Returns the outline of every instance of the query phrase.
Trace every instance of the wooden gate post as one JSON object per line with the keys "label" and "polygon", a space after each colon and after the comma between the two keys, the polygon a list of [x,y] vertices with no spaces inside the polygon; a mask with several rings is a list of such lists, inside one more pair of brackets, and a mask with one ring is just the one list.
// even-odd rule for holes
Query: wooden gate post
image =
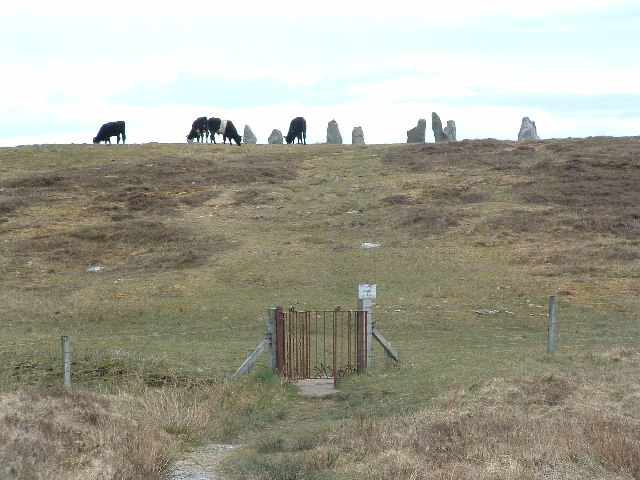
{"label": "wooden gate post", "polygon": [[71,356],[69,344],[69,339],[68,335],[62,335],[61,338],[62,362],[63,376],[63,385],[66,390],[71,390]]}
{"label": "wooden gate post", "polygon": [[283,306],[278,306],[275,310],[276,356],[276,369],[281,376],[284,372],[285,366],[285,326],[283,310]]}
{"label": "wooden gate post", "polygon": [[548,328],[547,354],[552,356],[555,352],[556,336],[556,316],[557,296],[552,294],[549,301]]}

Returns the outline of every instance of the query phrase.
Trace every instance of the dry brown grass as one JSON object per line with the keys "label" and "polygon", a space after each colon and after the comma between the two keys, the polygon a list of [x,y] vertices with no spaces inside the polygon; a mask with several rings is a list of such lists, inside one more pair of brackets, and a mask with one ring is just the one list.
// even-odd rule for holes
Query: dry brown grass
{"label": "dry brown grass", "polygon": [[[72,265],[86,266],[108,264],[128,269],[162,270],[198,266],[227,252],[231,245],[223,236],[200,231],[196,228],[177,224],[172,219],[182,216],[184,209],[198,207],[219,196],[222,188],[228,185],[244,185],[257,182],[276,183],[296,177],[296,170],[276,159],[249,156],[222,163],[200,158],[163,156],[149,161],[61,168],[12,178],[0,182],[0,214],[21,216],[22,222],[13,217],[7,232],[22,238],[21,242],[12,242],[6,254],[14,266],[30,261],[49,265],[53,268]],[[44,220],[43,215],[55,212],[52,216]]]}
{"label": "dry brown grass", "polygon": [[125,403],[101,395],[84,392],[69,393],[57,390],[39,390],[1,394],[0,402],[0,478],[18,480],[101,479],[164,480],[176,452],[167,436],[140,420],[138,413]]}
{"label": "dry brown grass", "polygon": [[635,349],[618,349],[580,359],[582,367],[573,362],[550,374],[527,374],[508,378],[498,377],[457,387],[442,394],[428,407],[411,414],[401,414],[385,419],[378,418],[373,410],[371,415],[357,415],[333,429],[306,437],[306,443],[274,437],[255,442],[254,448],[264,459],[246,459],[238,465],[238,470],[263,474],[259,478],[365,478],[375,480],[433,479],[438,480],[465,478],[470,480],[574,478],[625,479],[640,478],[640,419],[637,401],[640,397],[639,377],[640,356]]}

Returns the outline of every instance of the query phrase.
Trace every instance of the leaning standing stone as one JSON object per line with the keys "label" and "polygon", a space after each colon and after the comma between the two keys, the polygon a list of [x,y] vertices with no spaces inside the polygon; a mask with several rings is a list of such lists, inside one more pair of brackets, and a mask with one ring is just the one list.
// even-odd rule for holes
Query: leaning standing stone
{"label": "leaning standing stone", "polygon": [[449,140],[443,130],[442,123],[439,117],[436,112],[432,112],[432,128],[434,135],[435,142],[443,142]]}
{"label": "leaning standing stone", "polygon": [[426,119],[419,119],[417,126],[408,131],[407,132],[407,143],[416,143],[425,142],[426,134]]}
{"label": "leaning standing stone", "polygon": [[362,127],[358,126],[353,129],[352,134],[352,144],[365,144],[364,136],[363,132]]}
{"label": "leaning standing stone", "polygon": [[342,144],[343,142],[339,129],[338,124],[334,119],[328,123],[327,132],[327,144]]}
{"label": "leaning standing stone", "polygon": [[271,144],[283,144],[283,137],[282,133],[278,129],[274,129],[270,135],[268,139],[268,143]]}
{"label": "leaning standing stone", "polygon": [[255,135],[252,131],[249,125],[245,125],[244,130],[243,140],[245,144],[255,144],[257,143],[257,139]]}
{"label": "leaning standing stone", "polygon": [[520,130],[518,134],[518,141],[533,140],[541,140],[537,133],[537,129],[534,121],[530,121],[529,117],[524,117],[522,120],[522,124]]}

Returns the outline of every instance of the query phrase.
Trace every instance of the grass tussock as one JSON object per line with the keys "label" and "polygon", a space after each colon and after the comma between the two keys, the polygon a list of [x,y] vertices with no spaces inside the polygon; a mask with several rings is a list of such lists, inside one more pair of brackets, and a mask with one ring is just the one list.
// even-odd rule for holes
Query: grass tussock
{"label": "grass tussock", "polygon": [[197,384],[152,388],[134,382],[117,394],[103,394],[78,391],[69,392],[55,389],[14,392],[0,395],[0,478],[16,480],[54,480],[78,478],[89,480],[165,480],[182,448],[192,448],[201,444],[233,441],[244,432],[261,428],[282,417],[284,401],[288,394],[277,376],[262,374],[233,381],[223,380],[205,385]]}
{"label": "grass tussock", "polygon": [[0,478],[19,480],[51,480],[65,478],[102,479],[117,480],[125,478],[139,480],[164,480],[176,452],[166,435],[144,423],[135,411],[125,403],[96,394],[85,392],[65,392],[57,390],[34,390],[0,395]]}
{"label": "grass tussock", "polygon": [[280,380],[277,376],[267,375],[260,377],[248,377],[236,381],[222,380],[208,385],[185,387],[168,386],[161,388],[144,388],[144,394],[136,396],[136,401],[147,423],[170,434],[182,443],[191,444],[200,444],[210,441],[229,441],[245,431],[267,425],[284,414],[282,402],[286,396],[286,391],[281,388]]}

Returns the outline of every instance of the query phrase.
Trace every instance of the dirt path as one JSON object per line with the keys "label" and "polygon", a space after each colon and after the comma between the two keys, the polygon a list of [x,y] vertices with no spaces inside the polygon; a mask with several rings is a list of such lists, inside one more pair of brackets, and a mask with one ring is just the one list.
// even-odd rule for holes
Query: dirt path
{"label": "dirt path", "polygon": [[232,477],[221,466],[222,461],[235,447],[235,445],[226,445],[209,445],[201,447],[187,455],[177,462],[171,475],[169,476],[170,480],[230,480]]}
{"label": "dirt path", "polygon": [[[209,445],[199,448],[185,456],[177,462],[171,475],[169,480],[232,480],[230,474],[221,467],[222,460],[237,446],[233,445],[219,444],[217,445]],[[334,388],[333,383],[333,379],[309,379],[294,382],[300,389],[300,394],[305,396],[316,397],[322,397],[329,396],[338,392]]]}

